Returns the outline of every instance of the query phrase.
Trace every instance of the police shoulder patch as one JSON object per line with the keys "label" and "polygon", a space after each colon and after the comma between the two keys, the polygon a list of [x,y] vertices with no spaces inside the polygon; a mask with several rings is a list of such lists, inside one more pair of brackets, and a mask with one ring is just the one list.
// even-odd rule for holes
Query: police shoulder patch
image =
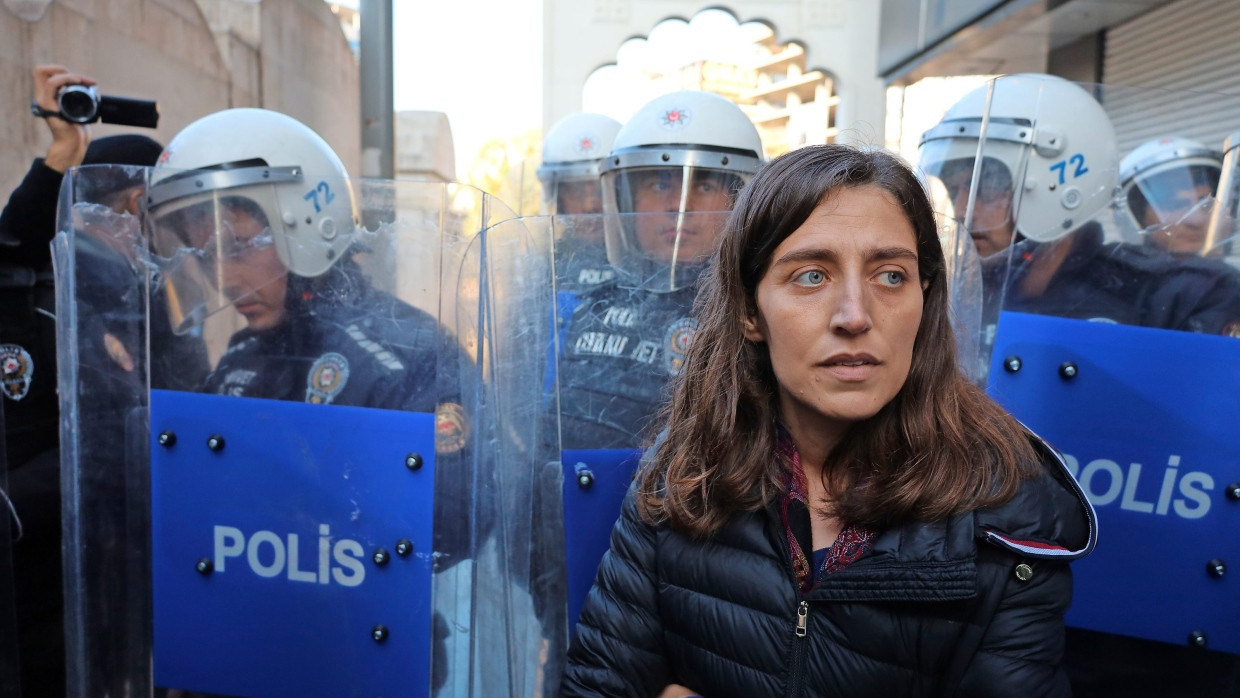
{"label": "police shoulder patch", "polygon": [[1234,321],[1227,324],[1223,329],[1221,334],[1225,336],[1236,338],[1240,338],[1240,321]]}
{"label": "police shoulder patch", "polygon": [[21,400],[29,393],[34,367],[30,354],[22,347],[17,344],[0,344],[0,383],[5,397],[15,401]]}
{"label": "police shoulder patch", "polygon": [[675,321],[668,328],[664,343],[664,354],[666,369],[670,375],[677,375],[683,367],[688,349],[697,330],[697,324],[694,319],[686,317]]}
{"label": "police shoulder patch", "polygon": [[330,404],[346,385],[349,375],[349,365],[347,359],[339,353],[329,352],[319,357],[312,366],[308,376],[306,402],[316,404]]}
{"label": "police shoulder patch", "polygon": [[467,415],[461,405],[449,402],[438,405],[436,412],[436,430],[435,435],[436,449],[437,453],[456,453],[464,447],[470,434],[470,426]]}

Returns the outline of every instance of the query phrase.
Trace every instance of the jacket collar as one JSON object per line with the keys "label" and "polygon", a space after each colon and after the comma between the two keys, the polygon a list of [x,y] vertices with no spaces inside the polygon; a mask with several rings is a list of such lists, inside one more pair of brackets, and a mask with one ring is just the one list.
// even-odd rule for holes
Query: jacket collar
{"label": "jacket collar", "polygon": [[[979,542],[1008,550],[1021,557],[1066,562],[1089,555],[1097,541],[1097,522],[1095,512],[1059,454],[1054,448],[1030,432],[1029,436],[1043,464],[1042,476],[1023,482],[1014,498],[996,507],[964,513],[939,522],[911,521],[882,532],[876,539],[871,553],[831,576],[828,583],[819,583],[806,598],[824,601],[947,601],[969,599],[977,594],[976,556]],[[779,527],[780,518],[778,512],[768,509],[768,521]]]}

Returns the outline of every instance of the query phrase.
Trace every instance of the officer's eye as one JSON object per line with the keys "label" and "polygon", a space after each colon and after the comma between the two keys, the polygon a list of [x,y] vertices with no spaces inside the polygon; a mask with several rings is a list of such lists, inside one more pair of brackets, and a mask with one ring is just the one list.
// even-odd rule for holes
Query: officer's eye
{"label": "officer's eye", "polygon": [[794,282],[801,285],[814,286],[824,283],[826,279],[825,274],[820,270],[809,270],[800,274],[794,278]]}

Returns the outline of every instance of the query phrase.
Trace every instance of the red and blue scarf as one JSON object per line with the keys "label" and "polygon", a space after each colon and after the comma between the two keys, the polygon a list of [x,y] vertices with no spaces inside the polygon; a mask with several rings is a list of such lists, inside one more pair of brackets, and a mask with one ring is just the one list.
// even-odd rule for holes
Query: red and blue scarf
{"label": "red and blue scarf", "polygon": [[812,589],[820,576],[831,574],[843,569],[871,550],[876,531],[857,525],[848,525],[843,528],[832,545],[827,551],[821,565],[811,573],[812,557],[806,555],[795,531],[812,531],[807,482],[797,449],[787,432],[781,428],[778,441],[779,456],[788,464],[786,490],[782,503],[781,513],[797,583],[801,593],[807,593]]}

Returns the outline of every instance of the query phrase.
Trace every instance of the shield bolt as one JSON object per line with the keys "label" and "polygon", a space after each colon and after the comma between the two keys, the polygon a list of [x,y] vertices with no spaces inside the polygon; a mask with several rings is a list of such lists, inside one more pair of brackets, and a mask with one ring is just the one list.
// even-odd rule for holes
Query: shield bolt
{"label": "shield bolt", "polygon": [[1225,489],[1227,498],[1233,501],[1240,501],[1240,482],[1234,482],[1228,484]]}
{"label": "shield bolt", "polygon": [[161,446],[170,447],[175,445],[177,438],[174,432],[167,430],[163,430],[158,436],[158,442]]}
{"label": "shield bolt", "polygon": [[225,444],[225,439],[220,435],[216,434],[209,437],[207,441],[207,446],[211,451],[218,452],[224,448]]}
{"label": "shield bolt", "polygon": [[211,560],[207,558],[200,558],[197,562],[195,566],[196,571],[203,575],[210,575],[213,571],[213,564]]}
{"label": "shield bolt", "polygon": [[1188,644],[1194,647],[1205,648],[1207,645],[1207,637],[1205,633],[1201,631],[1192,631],[1188,637]]}
{"label": "shield bolt", "polygon": [[419,470],[423,464],[423,460],[419,453],[411,453],[406,456],[405,463],[406,467],[410,470],[415,471]]}
{"label": "shield bolt", "polygon": [[1012,373],[1020,371],[1023,365],[1021,358],[1013,355],[1004,359],[1004,367],[1007,372]]}
{"label": "shield bolt", "polygon": [[389,562],[390,558],[389,552],[386,549],[380,548],[373,553],[372,558],[373,562],[378,566],[384,566]]}
{"label": "shield bolt", "polygon": [[1206,569],[1210,576],[1217,578],[1222,578],[1226,572],[1226,564],[1220,559],[1211,559],[1207,564]]}
{"label": "shield bolt", "polygon": [[1071,379],[1077,376],[1078,369],[1075,363],[1070,361],[1062,363],[1059,367],[1059,375],[1065,379]]}
{"label": "shield bolt", "polygon": [[397,541],[395,545],[395,550],[398,555],[402,557],[405,557],[412,553],[413,549],[413,545],[411,541],[402,538]]}
{"label": "shield bolt", "polygon": [[585,489],[589,489],[594,482],[594,474],[589,470],[583,470],[577,473],[577,483],[580,488]]}
{"label": "shield bolt", "polygon": [[371,637],[376,642],[382,643],[388,638],[389,632],[385,625],[380,624],[373,627],[371,631]]}

